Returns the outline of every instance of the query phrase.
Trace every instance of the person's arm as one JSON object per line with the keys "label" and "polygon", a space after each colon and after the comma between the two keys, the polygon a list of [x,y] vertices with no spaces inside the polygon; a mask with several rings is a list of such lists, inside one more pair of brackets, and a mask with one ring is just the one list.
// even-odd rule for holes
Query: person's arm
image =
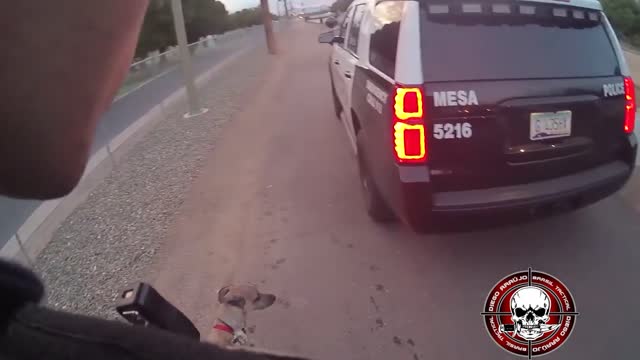
{"label": "person's arm", "polygon": [[0,29],[3,53],[0,57],[0,177],[0,193],[20,197],[51,198],[65,195],[73,189],[83,173],[99,116],[108,108],[129,67],[137,42],[148,0],[68,0],[60,1],[20,0],[16,1],[0,1]]}
{"label": "person's arm", "polygon": [[66,313],[31,305],[21,310],[6,330],[4,336],[0,336],[0,358],[19,360],[125,360],[132,359],[161,360],[295,360],[300,358],[238,350],[229,350],[182,336],[151,328],[137,327],[122,323]]}

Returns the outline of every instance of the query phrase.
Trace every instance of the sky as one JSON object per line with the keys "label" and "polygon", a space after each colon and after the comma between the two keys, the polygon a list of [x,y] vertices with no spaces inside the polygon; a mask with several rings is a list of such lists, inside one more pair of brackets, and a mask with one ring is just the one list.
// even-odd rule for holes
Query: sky
{"label": "sky", "polygon": [[[221,0],[225,5],[226,9],[230,12],[238,11],[244,8],[254,7],[259,5],[260,1],[258,0]],[[321,5],[330,5],[334,0],[288,0],[290,7],[307,7]],[[270,9],[272,13],[277,13],[278,7],[276,7],[277,0],[269,0]],[[279,5],[280,10],[284,13],[284,7],[281,2]]]}

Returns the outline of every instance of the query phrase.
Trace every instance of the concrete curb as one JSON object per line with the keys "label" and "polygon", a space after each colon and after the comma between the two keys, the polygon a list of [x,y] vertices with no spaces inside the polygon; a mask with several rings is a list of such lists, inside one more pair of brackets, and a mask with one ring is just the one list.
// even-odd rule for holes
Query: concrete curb
{"label": "concrete curb", "polygon": [[10,238],[10,239],[0,250],[0,257],[5,258],[15,258],[16,256],[20,251],[20,246],[15,235]]}
{"label": "concrete curb", "polygon": [[130,94],[138,90],[146,85],[151,82],[161,77],[174,70],[176,66],[173,66],[147,80],[140,83],[134,87],[127,91],[115,97],[113,101],[112,102],[114,103],[124,98]]}
{"label": "concrete curb", "polygon": [[[135,142],[135,138],[139,139],[146,131],[140,130],[150,130],[155,122],[166,117],[167,113],[166,109],[176,106],[182,106],[186,109],[186,89],[182,86],[135,121],[123,131],[112,139],[107,145],[99,149],[88,161],[82,179],[72,193],[63,198],[45,201],[32,213],[18,230],[0,250],[0,257],[15,260],[28,266],[33,266],[33,261],[48,243],[59,226],[88,196],[92,190],[106,178],[114,167]],[[237,51],[196,78],[196,85],[200,87],[210,81],[213,76],[224,67],[252,49],[248,47]]]}

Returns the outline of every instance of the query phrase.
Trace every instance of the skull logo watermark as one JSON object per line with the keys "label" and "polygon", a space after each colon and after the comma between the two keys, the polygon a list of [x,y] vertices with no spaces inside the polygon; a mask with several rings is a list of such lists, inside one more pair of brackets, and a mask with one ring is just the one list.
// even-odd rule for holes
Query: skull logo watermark
{"label": "skull logo watermark", "polygon": [[489,334],[496,343],[509,352],[530,358],[551,352],[559,347],[566,341],[574,327],[577,314],[575,304],[569,291],[565,285],[553,276],[530,269],[509,275],[496,284],[488,295],[482,315]]}
{"label": "skull logo watermark", "polygon": [[526,340],[535,340],[541,337],[546,333],[556,329],[560,326],[557,324],[548,325],[550,308],[550,299],[546,292],[541,288],[534,286],[527,286],[516,291],[511,298],[511,309],[512,319],[515,326],[514,333]]}

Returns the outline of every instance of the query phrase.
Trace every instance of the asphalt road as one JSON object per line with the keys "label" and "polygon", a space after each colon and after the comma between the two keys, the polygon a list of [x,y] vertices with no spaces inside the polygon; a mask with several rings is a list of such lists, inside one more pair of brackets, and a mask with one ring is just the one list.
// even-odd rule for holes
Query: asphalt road
{"label": "asphalt road", "polygon": [[[359,188],[356,163],[343,128],[333,115],[327,66],[329,47],[315,43],[317,34],[324,31],[323,27],[299,22],[280,40],[286,47],[269,68],[264,82],[249,95],[242,109],[227,126],[192,185],[161,246],[148,277],[167,297],[177,304],[205,331],[213,321],[217,288],[229,283],[252,282],[279,297],[274,307],[251,315],[249,332],[256,346],[293,352],[321,359],[513,359],[490,340],[480,315],[488,291],[502,276],[531,267],[555,275],[570,288],[580,313],[574,333],[564,346],[547,357],[551,359],[612,359],[637,358],[637,326],[640,316],[636,310],[640,289],[637,265],[640,259],[638,198],[636,189],[630,189],[577,212],[522,223],[478,230],[459,219],[458,231],[416,236],[402,225],[377,226],[366,216]],[[631,186],[640,186],[636,178]]]}
{"label": "asphalt road", "polygon": [[[176,65],[168,71],[150,81],[143,86],[124,97],[114,102],[101,119],[96,130],[95,140],[92,147],[93,154],[139,118],[184,84],[181,68]],[[264,41],[264,34],[261,27],[256,27],[240,30],[218,42],[216,48],[207,51],[193,58],[194,72],[197,76],[241,50],[263,45]],[[1,248],[41,203],[40,201],[22,200],[12,199],[0,196],[0,246]]]}
{"label": "asphalt road", "polygon": [[[176,65],[168,71],[157,77],[137,90],[114,102],[111,107],[103,116],[96,130],[96,138],[93,144],[93,152],[105,145],[134,121],[143,115],[179,88],[184,85],[184,79],[181,67]],[[194,73],[196,77],[235,53],[244,49],[256,47],[264,42],[264,35],[262,28],[256,26],[233,33],[230,37],[218,42],[215,48],[209,50],[192,58]]]}

